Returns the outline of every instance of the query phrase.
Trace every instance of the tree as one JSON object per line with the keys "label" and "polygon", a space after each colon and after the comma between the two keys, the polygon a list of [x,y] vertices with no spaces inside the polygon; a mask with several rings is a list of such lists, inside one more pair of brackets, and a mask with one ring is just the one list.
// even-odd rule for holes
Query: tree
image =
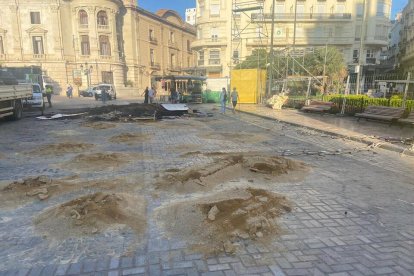
{"label": "tree", "polygon": [[266,66],[268,62],[268,54],[266,50],[264,49],[254,49],[251,55],[247,56],[245,60],[243,62],[236,66],[236,69],[254,69],[258,68],[260,69],[264,69],[268,68]]}

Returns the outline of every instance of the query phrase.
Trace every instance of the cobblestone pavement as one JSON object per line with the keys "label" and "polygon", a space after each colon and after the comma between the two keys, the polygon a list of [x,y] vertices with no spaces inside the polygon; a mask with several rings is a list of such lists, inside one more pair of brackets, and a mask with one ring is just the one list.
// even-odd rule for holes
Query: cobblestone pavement
{"label": "cobblestone pavement", "polygon": [[[0,275],[328,275],[414,275],[414,159],[361,144],[278,122],[265,120],[245,114],[217,115],[212,118],[170,120],[159,123],[117,123],[115,128],[102,130],[81,127],[81,119],[40,122],[30,117],[18,122],[0,122],[0,181],[5,183],[30,176],[45,175],[56,178],[78,174],[80,179],[107,179],[120,178],[137,179],[134,189],[119,187],[119,191],[144,195],[148,202],[147,211],[148,225],[144,240],[138,242],[132,231],[122,230],[102,233],[91,237],[70,238],[63,241],[52,241],[45,239],[35,231],[32,218],[47,208],[99,189],[90,188],[64,194],[44,202],[32,202],[14,209],[0,209]],[[199,155],[182,157],[192,147],[204,152],[223,151],[229,152],[266,151],[303,161],[312,166],[312,171],[303,181],[295,183],[278,183],[271,187],[272,191],[282,194],[296,204],[292,212],[283,216],[279,221],[284,233],[268,243],[248,242],[234,255],[203,256],[193,251],[186,241],[164,236],[152,215],[155,208],[166,205],[171,199],[171,194],[166,192],[152,198],[154,176],[167,169],[188,167],[213,161],[210,157]],[[100,171],[75,171],[60,165],[72,159],[74,154],[59,156],[34,156],[27,153],[40,145],[62,141],[74,141],[94,144],[89,152],[115,152],[144,155],[151,158],[135,159],[122,168]],[[226,132],[266,135],[269,139],[255,143],[212,139],[204,134]],[[147,134],[153,139],[131,145],[111,144],[107,138],[123,132]],[[188,145],[187,149],[180,149],[180,145]],[[190,194],[175,197],[190,198]]]}

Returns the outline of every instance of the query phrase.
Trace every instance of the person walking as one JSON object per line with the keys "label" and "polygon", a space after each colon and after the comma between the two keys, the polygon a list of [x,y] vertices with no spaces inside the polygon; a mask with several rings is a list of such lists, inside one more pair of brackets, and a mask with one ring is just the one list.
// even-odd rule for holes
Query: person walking
{"label": "person walking", "polygon": [[68,98],[72,98],[73,96],[73,88],[71,84],[68,84],[66,93]]}
{"label": "person walking", "polygon": [[233,90],[231,94],[231,99],[233,107],[233,108],[232,112],[235,113],[236,106],[239,100],[239,96],[237,91],[235,86],[234,88],[233,86]]}
{"label": "person walking", "polygon": [[50,109],[52,106],[51,99],[53,92],[53,87],[49,85],[46,85],[46,95],[49,106]]}
{"label": "person walking", "polygon": [[106,104],[107,98],[107,93],[106,88],[102,88],[101,93],[101,97],[103,104]]}
{"label": "person walking", "polygon": [[227,99],[227,92],[225,88],[223,87],[221,92],[220,95],[221,111],[222,114],[225,114]]}
{"label": "person walking", "polygon": [[155,91],[152,86],[149,90],[148,95],[149,99],[149,103],[152,104],[154,101],[155,93]]}
{"label": "person walking", "polygon": [[142,95],[144,95],[144,104],[148,104],[149,96],[149,90],[147,86]]}

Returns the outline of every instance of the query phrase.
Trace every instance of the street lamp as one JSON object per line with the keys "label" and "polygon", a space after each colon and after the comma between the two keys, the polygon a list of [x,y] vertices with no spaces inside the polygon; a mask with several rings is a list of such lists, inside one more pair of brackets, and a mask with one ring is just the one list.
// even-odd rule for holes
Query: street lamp
{"label": "street lamp", "polygon": [[[87,87],[88,89],[91,85],[91,78],[90,76],[93,70],[93,66],[91,64],[88,68],[88,64],[86,61],[85,65],[81,64],[80,67],[82,71],[87,77]],[[85,67],[85,71],[84,69]]]}

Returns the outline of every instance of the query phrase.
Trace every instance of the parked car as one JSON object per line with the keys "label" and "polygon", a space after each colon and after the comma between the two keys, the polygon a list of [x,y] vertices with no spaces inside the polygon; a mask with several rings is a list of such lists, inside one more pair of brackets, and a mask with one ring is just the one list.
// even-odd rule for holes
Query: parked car
{"label": "parked car", "polygon": [[97,89],[97,86],[92,86],[90,87],[85,90],[83,90],[79,92],[79,96],[88,97],[94,97],[96,89]]}
{"label": "parked car", "polygon": [[96,100],[98,100],[101,98],[102,94],[102,89],[105,89],[108,94],[108,96],[107,100],[112,100],[112,99],[116,100],[117,97],[115,87],[111,84],[100,84],[96,86],[95,93],[94,95]]}
{"label": "parked car", "polygon": [[40,85],[41,84],[35,83],[33,84],[32,85],[32,96],[23,101],[23,106],[27,108],[30,108],[39,109],[39,111],[40,109],[42,116],[45,108],[44,98],[44,94]]}

